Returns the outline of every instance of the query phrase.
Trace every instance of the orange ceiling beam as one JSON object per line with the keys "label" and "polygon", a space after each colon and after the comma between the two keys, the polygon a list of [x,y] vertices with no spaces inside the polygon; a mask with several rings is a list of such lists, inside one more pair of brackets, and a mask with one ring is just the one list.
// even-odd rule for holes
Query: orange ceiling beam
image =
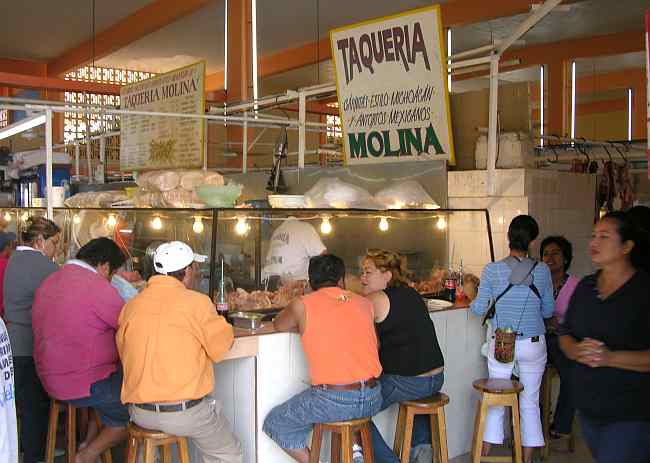
{"label": "orange ceiling beam", "polygon": [[47,71],[49,76],[60,76],[71,70],[86,64],[94,59],[99,59],[126,46],[131,43],[183,17],[188,15],[209,4],[212,0],[155,0],[95,36],[94,47],[92,38],[69,50],[48,63]]}
{"label": "orange ceiling beam", "polygon": [[516,59],[521,59],[520,67],[526,67],[543,64],[553,60],[566,60],[580,58],[587,58],[641,51],[645,49],[643,31],[633,31],[595,36],[527,46],[522,48],[509,50],[502,55],[502,60],[506,61]]}
{"label": "orange ceiling beam", "polygon": [[576,117],[587,115],[596,114],[615,112],[623,112],[627,111],[627,99],[618,99],[614,100],[607,100],[576,104]]}
{"label": "orange ceiling beam", "polygon": [[[613,71],[603,74],[578,76],[576,83],[576,90],[577,94],[592,94],[612,90],[634,88],[645,86],[645,69],[641,68],[630,68],[619,71]],[[533,101],[539,101],[539,83],[531,83],[531,95],[530,99]]]}
{"label": "orange ceiling beam", "polygon": [[[576,117],[588,115],[615,112],[623,112],[627,111],[627,98],[620,98],[618,99],[614,99],[597,101],[585,103],[580,103],[576,105]],[[539,112],[534,112],[532,119],[533,122],[539,122]]]}
{"label": "orange ceiling beam", "polygon": [[47,63],[25,60],[18,60],[14,59],[0,58],[0,72],[5,72],[19,74],[24,74],[36,76],[41,76],[45,77],[47,74]]}
{"label": "orange ceiling beam", "polygon": [[114,95],[119,95],[120,91],[120,85],[73,81],[56,78],[34,76],[4,72],[0,72],[0,85],[13,88],[26,88],[43,90],[62,91],[87,92],[92,93]]}
{"label": "orange ceiling beam", "polygon": [[[487,2],[483,0],[453,0],[441,5],[441,14],[444,27],[457,27],[469,24],[530,12],[531,0],[500,0],[496,2]],[[331,59],[331,50],[329,38],[325,38],[318,41],[270,53],[260,57],[259,62],[259,78],[275,75]],[[206,89],[213,90],[223,88],[223,71],[208,76],[206,82]],[[576,3],[583,0],[565,0],[565,3]]]}
{"label": "orange ceiling beam", "polygon": [[[643,31],[627,32],[576,39],[533,45],[507,51],[502,55],[502,61],[520,59],[520,64],[506,67],[500,67],[501,72],[523,69],[532,66],[580,58],[591,58],[601,56],[614,55],[641,51],[645,49]],[[453,76],[453,80],[459,81],[479,77],[489,76],[489,69],[476,72]]]}

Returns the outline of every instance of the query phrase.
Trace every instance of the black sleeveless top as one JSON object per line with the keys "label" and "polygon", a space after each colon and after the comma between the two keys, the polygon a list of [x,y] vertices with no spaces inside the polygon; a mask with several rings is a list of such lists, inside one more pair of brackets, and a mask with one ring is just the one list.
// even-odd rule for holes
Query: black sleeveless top
{"label": "black sleeveless top", "polygon": [[384,320],[376,325],[380,345],[379,354],[384,373],[405,376],[415,376],[443,366],[444,360],[437,338],[434,325],[423,299],[413,288],[405,286],[384,289],[389,300],[390,306],[389,313]]}

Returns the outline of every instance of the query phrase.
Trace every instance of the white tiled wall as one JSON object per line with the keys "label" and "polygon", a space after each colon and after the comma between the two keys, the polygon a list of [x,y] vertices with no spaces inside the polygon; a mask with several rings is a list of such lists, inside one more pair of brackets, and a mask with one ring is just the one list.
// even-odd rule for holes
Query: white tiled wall
{"label": "white tiled wall", "polygon": [[[535,217],[540,226],[540,240],[551,234],[561,234],[571,241],[574,247],[574,262],[571,271],[582,276],[592,271],[587,251],[587,247],[593,223],[596,181],[594,176],[584,174],[518,169],[497,171],[497,197],[486,197],[486,171],[461,171],[449,173],[449,207],[453,209],[470,208],[485,208],[489,209],[496,261],[508,254],[507,232],[508,226],[513,217],[520,214],[529,214]],[[453,247],[456,262],[462,257],[467,271],[479,275],[483,266],[489,262],[489,245],[484,223],[471,219],[466,213],[450,218],[449,238],[450,252]],[[538,249],[534,247],[533,252],[538,256]]]}

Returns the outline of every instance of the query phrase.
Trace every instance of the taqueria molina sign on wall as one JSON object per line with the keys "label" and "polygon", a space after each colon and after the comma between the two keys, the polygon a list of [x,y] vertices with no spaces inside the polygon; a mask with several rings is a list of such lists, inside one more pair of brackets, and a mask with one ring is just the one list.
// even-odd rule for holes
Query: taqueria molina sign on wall
{"label": "taqueria molina sign on wall", "polygon": [[455,161],[454,156],[447,84],[447,66],[439,6],[436,5],[336,29],[329,33],[337,81],[339,110],[342,120],[343,142],[347,164],[364,164],[409,161],[444,160]]}
{"label": "taqueria molina sign on wall", "polygon": [[[123,115],[121,119],[120,170],[141,170],[174,167],[199,167],[203,166],[204,146],[204,120],[197,118],[188,118],[159,116]],[[201,62],[122,87],[120,94],[121,108],[125,109],[171,113],[204,114],[204,105],[205,93],[204,89],[205,63]]]}

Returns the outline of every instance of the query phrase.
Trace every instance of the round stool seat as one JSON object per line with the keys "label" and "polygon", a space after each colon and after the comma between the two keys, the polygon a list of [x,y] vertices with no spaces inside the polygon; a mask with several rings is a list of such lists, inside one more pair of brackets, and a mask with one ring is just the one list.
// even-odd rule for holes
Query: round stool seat
{"label": "round stool seat", "polygon": [[321,426],[331,427],[335,428],[340,427],[358,427],[369,423],[371,418],[367,417],[365,418],[357,419],[345,421],[333,422],[325,423],[321,423]]}
{"label": "round stool seat", "polygon": [[485,379],[480,379],[473,382],[473,386],[477,391],[490,393],[493,394],[509,394],[521,392],[524,388],[520,382],[512,380],[506,379],[484,378]]}
{"label": "round stool seat", "polygon": [[409,407],[428,409],[432,409],[441,407],[447,405],[450,401],[449,397],[443,393],[440,393],[421,399],[409,401],[403,401],[399,404]]}
{"label": "round stool seat", "polygon": [[159,440],[173,438],[177,437],[157,430],[152,430],[143,428],[129,421],[127,428],[130,435],[139,439],[152,439]]}

